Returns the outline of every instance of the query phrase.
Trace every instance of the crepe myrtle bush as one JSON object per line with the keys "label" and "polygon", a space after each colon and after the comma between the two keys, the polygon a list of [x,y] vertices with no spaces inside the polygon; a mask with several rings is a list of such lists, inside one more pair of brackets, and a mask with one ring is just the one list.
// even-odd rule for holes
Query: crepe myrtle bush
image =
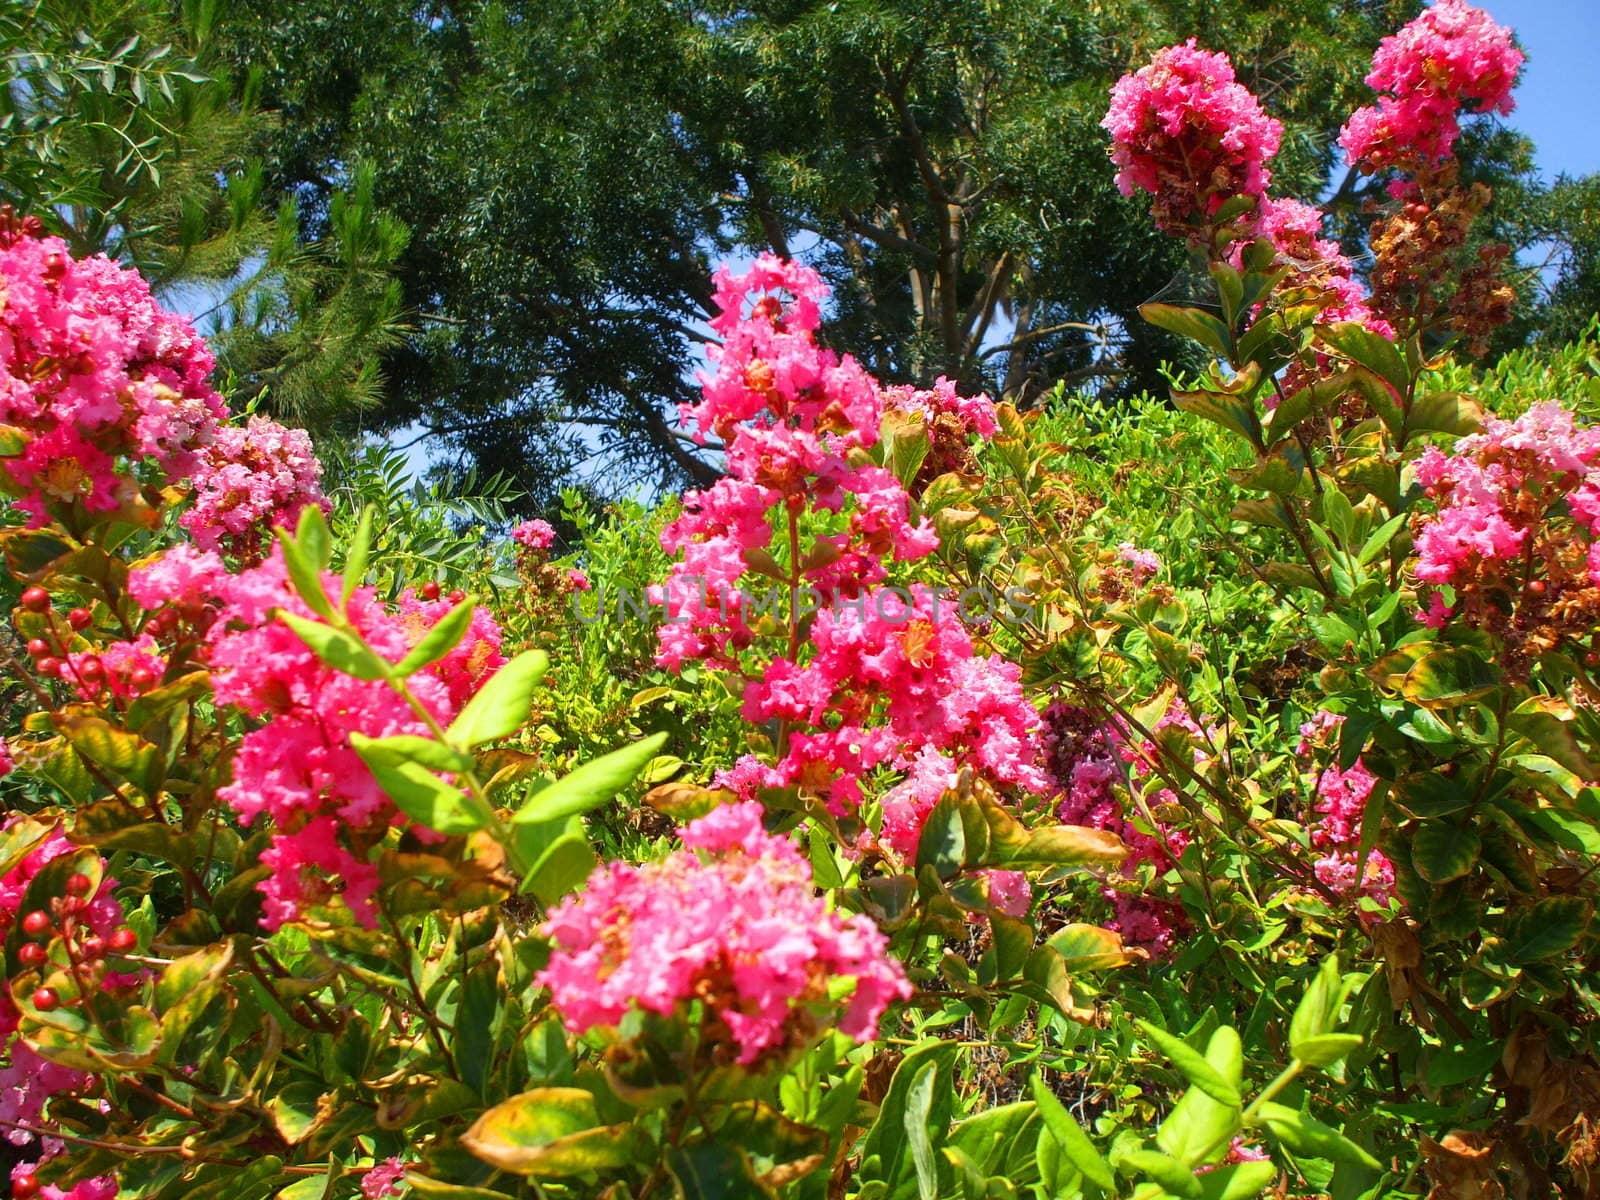
{"label": "crepe myrtle bush", "polygon": [[[1145,315],[1204,344],[1216,361],[1172,396],[1210,483],[1179,522],[1123,511],[1096,471],[1151,495],[1161,456],[1090,463],[1072,428],[936,382],[889,387],[825,344],[826,285],[811,268],[770,256],[716,273],[714,335],[683,429],[722,450],[723,477],[665,505],[650,556],[602,518],[451,531],[448,572],[392,533],[420,525],[394,481],[326,494],[311,440],[217,394],[204,341],[122,266],[81,258],[15,213],[0,228],[0,483],[12,502],[0,538],[11,609],[0,837],[0,1128],[13,1196],[57,1198],[650,1197],[1389,1197],[1586,1194],[1599,1167],[1592,918],[1600,819],[1595,765],[1596,434],[1559,401],[1484,410],[1452,356],[1506,317],[1505,257],[1468,240],[1485,195],[1461,184],[1452,155],[1462,122],[1508,110],[1521,57],[1507,31],[1467,4],[1443,0],[1378,48],[1372,109],[1353,115],[1341,144],[1390,186],[1365,274],[1324,237],[1316,208],[1270,192],[1279,125],[1218,50],[1174,45],[1116,85],[1106,123],[1119,182],[1190,246],[1215,296]],[[619,596],[651,619],[626,636],[595,631]]]}

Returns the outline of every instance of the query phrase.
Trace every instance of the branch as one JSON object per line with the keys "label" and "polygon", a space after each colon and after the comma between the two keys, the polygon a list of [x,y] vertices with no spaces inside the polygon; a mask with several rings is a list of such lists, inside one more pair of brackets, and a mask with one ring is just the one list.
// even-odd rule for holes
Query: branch
{"label": "branch", "polygon": [[927,262],[937,262],[938,252],[892,231],[866,222],[847,208],[841,207],[840,212],[847,229],[886,248],[900,251]]}
{"label": "branch", "polygon": [[986,350],[979,357],[985,359],[994,355],[1011,351],[1037,339],[1055,333],[1073,329],[1098,334],[1104,339],[1106,328],[1103,324],[1098,324],[1068,321],[1033,330],[1004,344]]}

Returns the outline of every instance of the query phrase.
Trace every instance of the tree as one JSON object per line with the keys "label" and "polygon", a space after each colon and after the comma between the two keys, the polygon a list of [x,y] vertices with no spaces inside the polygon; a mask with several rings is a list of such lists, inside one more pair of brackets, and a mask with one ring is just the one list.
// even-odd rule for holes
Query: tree
{"label": "tree", "polygon": [[[888,380],[926,383],[941,372],[1028,405],[1061,381],[1120,394],[1158,385],[1163,362],[1192,367],[1192,350],[1131,317],[1142,301],[1191,289],[1185,250],[1151,233],[1144,202],[1115,193],[1100,126],[1111,81],[1158,46],[1189,36],[1231,49],[1242,76],[1287,127],[1274,169],[1283,193],[1315,197],[1339,165],[1335,139],[1342,116],[1371,97],[1362,80],[1378,37],[1417,11],[1413,0],[1271,3],[1237,0],[1197,8],[1179,0],[1020,0],[1000,6],[973,0],[767,0],[709,3],[577,0],[558,6],[472,0],[327,7],[272,0],[240,14],[228,29],[237,68],[263,63],[265,99],[284,119],[268,155],[268,193],[297,196],[320,215],[349,162],[373,165],[376,201],[404,216],[414,235],[397,268],[416,328],[386,360],[391,391],[375,421],[464,459],[512,471],[537,499],[573,470],[609,490],[705,481],[706,461],[673,425],[673,406],[687,399],[711,298],[707,275],[717,259],[769,250],[818,264],[836,288],[832,340]],[[1381,194],[1381,181],[1349,176],[1334,198],[1353,243],[1363,235],[1365,200]]]}
{"label": "tree", "polygon": [[348,193],[333,191],[323,239],[305,239],[293,199],[267,195],[253,150],[274,135],[275,121],[259,104],[259,74],[248,70],[235,74],[216,56],[216,29],[227,13],[217,0],[197,0],[174,6],[159,0],[36,0],[0,13],[0,53],[7,65],[7,86],[0,93],[0,200],[40,219],[78,255],[101,252],[134,266],[175,305],[202,308],[236,403],[266,405],[329,431],[350,427],[350,413],[378,399],[378,352],[396,341],[400,313],[398,289],[388,271],[405,240],[404,227],[373,204],[370,174],[356,174]]}

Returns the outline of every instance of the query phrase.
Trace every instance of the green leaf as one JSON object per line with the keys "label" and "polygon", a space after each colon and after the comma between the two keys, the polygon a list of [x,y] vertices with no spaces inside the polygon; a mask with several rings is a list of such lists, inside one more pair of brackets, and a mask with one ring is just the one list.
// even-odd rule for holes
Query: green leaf
{"label": "green leaf", "polygon": [[1124,946],[1120,934],[1100,926],[1082,923],[1073,923],[1062,927],[1049,937],[1047,944],[1059,954],[1067,971],[1074,974],[1118,967],[1134,961],[1134,957]]}
{"label": "green leaf", "polygon": [[1395,516],[1377,528],[1364,542],[1357,556],[1357,565],[1366,566],[1373,562],[1393,538],[1406,521],[1407,515],[1403,513]]}
{"label": "green leaf", "polygon": [[1252,1200],[1275,1181],[1279,1170],[1271,1161],[1248,1161],[1232,1165],[1218,1167],[1199,1177],[1200,1181],[1202,1200]]}
{"label": "green leaf", "polygon": [[1208,348],[1220,359],[1229,360],[1231,350],[1231,334],[1228,326],[1215,316],[1196,308],[1150,302],[1139,306],[1140,315],[1152,324],[1195,341]]}
{"label": "green leaf", "polygon": [[473,1154],[498,1169],[525,1176],[561,1177],[628,1165],[651,1153],[650,1139],[642,1128],[630,1124],[599,1126],[594,1097],[583,1089],[560,1087],[532,1089],[488,1109],[461,1137],[461,1143]]}
{"label": "green leaf", "polygon": [[1228,1082],[1206,1059],[1203,1055],[1181,1039],[1145,1020],[1136,1020],[1137,1026],[1185,1076],[1191,1084],[1224,1105],[1236,1108],[1241,1105],[1242,1101],[1236,1086]]}
{"label": "green leaf", "polygon": [[146,796],[154,796],[159,789],[164,775],[165,761],[158,747],[136,734],[115,726],[98,717],[70,717],[59,722],[63,734],[78,753],[118,779],[133,783]]}
{"label": "green leaf", "polygon": [[612,799],[638,776],[666,742],[667,734],[663,732],[612,752],[579,767],[534,795],[513,817],[514,824],[547,822],[587,811]]}
{"label": "green leaf", "polygon": [[929,1130],[934,1090],[939,1083],[939,1073],[935,1062],[922,1063],[906,1091],[903,1113],[903,1123],[916,1175],[919,1200],[939,1200],[940,1191],[934,1149]]}
{"label": "green leaf", "polygon": [[749,1155],[741,1148],[702,1140],[685,1147],[672,1147],[667,1151],[666,1162],[684,1200],[771,1200],[777,1194],[757,1180]]}
{"label": "green leaf", "polygon": [[477,606],[476,598],[469,595],[441,618],[394,668],[396,674],[404,678],[445,657],[461,642],[469,627]]}
{"label": "green leaf", "polygon": [[358,733],[353,735],[352,741],[359,739],[362,749],[357,748],[365,760],[370,756],[391,763],[414,762],[434,770],[459,773],[473,769],[476,761],[471,755],[465,754],[436,739],[414,735],[395,735],[379,738],[369,738]]}
{"label": "green leaf", "polygon": [[483,743],[505,737],[518,730],[527,720],[531,710],[533,690],[543,679],[549,660],[543,651],[531,650],[521,654],[500,668],[464,707],[447,732],[450,742],[466,751]]}
{"label": "green leaf", "polygon": [[307,1138],[319,1124],[320,1102],[324,1090],[320,1082],[308,1080],[295,1080],[280,1088],[265,1105],[276,1130],[289,1145],[295,1145]]}
{"label": "green leaf", "polygon": [[360,639],[354,635],[319,621],[308,619],[287,611],[279,611],[279,617],[325,664],[342,673],[365,680],[381,680],[389,674],[390,666]]}
{"label": "green leaf", "polygon": [[1428,652],[1406,672],[1399,691],[1413,702],[1428,708],[1446,708],[1459,706],[1480,698],[1499,686],[1501,674],[1498,668],[1471,650],[1461,647],[1445,647]]}
{"label": "green leaf", "polygon": [[1269,1135],[1296,1154],[1326,1159],[1335,1162],[1348,1162],[1379,1170],[1382,1166],[1371,1154],[1341,1133],[1306,1113],[1271,1101],[1259,1105],[1259,1120]]}
{"label": "green leaf", "polygon": [[1348,373],[1341,373],[1319,379],[1282,399],[1271,415],[1264,437],[1266,445],[1271,446],[1292,434],[1296,426],[1311,416],[1328,408],[1350,390],[1351,380]]}
{"label": "green leaf", "polygon": [[1564,953],[1576,944],[1588,926],[1593,914],[1590,904],[1579,896],[1551,896],[1515,913],[1505,928],[1503,960],[1518,964],[1540,960]]}
{"label": "green leaf", "polygon": [[1322,960],[1316,976],[1310,984],[1291,1018],[1290,1031],[1291,1052],[1298,1057],[1297,1047],[1303,1042],[1330,1032],[1345,995],[1336,955],[1330,955]]}
{"label": "green leaf", "polygon": [[427,827],[448,835],[464,834],[483,828],[487,823],[482,814],[473,811],[464,792],[439,777],[432,769],[385,744],[385,739],[369,739],[356,731],[350,735],[352,746],[371,771],[378,784],[401,811]]}
{"label": "green leaf", "polygon": [[[1181,1096],[1159,1128],[1155,1141],[1161,1149],[1191,1169],[1206,1160],[1215,1163],[1221,1156],[1230,1137],[1239,1129],[1240,1107],[1238,1102],[1223,1103],[1196,1086],[1189,1089]],[[1219,1026],[1210,1034],[1204,1060],[1213,1072],[1237,1095],[1243,1068],[1243,1049],[1239,1034],[1230,1026]]]}
{"label": "green leaf", "polygon": [[1405,395],[1411,383],[1411,374],[1402,356],[1394,343],[1372,332],[1358,322],[1342,322],[1337,324],[1316,326],[1315,333],[1351,360],[1368,369],[1388,383],[1400,395]]}
{"label": "green leaf", "polygon": [[1600,769],[1591,759],[1576,736],[1574,714],[1570,707],[1556,697],[1534,696],[1521,703],[1506,719],[1506,726],[1529,741],[1542,752],[1584,779],[1600,778]]}
{"label": "green leaf", "polygon": [[1149,1177],[1166,1191],[1175,1195],[1200,1200],[1202,1195],[1200,1183],[1191,1170],[1168,1155],[1148,1148],[1136,1148],[1124,1151],[1118,1156],[1119,1166],[1130,1167]]}
{"label": "green leaf", "polygon": [[[507,1193],[481,1188],[446,1183],[408,1171],[404,1178],[416,1197],[436,1197],[440,1200],[513,1200]],[[314,1196],[308,1200],[318,1200]]]}
{"label": "green leaf", "polygon": [[1440,432],[1464,436],[1477,431],[1482,425],[1483,411],[1476,402],[1458,392],[1440,391],[1415,397],[1407,413],[1407,429],[1416,432]]}
{"label": "green leaf", "polygon": [[1115,1192],[1115,1180],[1109,1165],[1077,1122],[1048,1087],[1039,1073],[1035,1072],[1030,1081],[1031,1090],[1046,1130],[1068,1160],[1087,1180],[1107,1193]]}
{"label": "green leaf", "polygon": [[1239,435],[1259,449],[1262,445],[1259,420],[1252,400],[1248,397],[1220,391],[1195,390],[1191,391],[1174,391],[1172,395],[1173,403],[1181,410],[1201,417]]}
{"label": "green leaf", "polygon": [[1292,1052],[1295,1058],[1313,1067],[1322,1067],[1334,1063],[1362,1045],[1365,1041],[1361,1036],[1353,1034],[1328,1033],[1309,1037],[1294,1044]]}
{"label": "green leaf", "polygon": [[326,594],[321,575],[328,562],[328,534],[320,505],[308,504],[302,509],[296,534],[292,537],[285,532],[279,540],[287,572],[302,600],[317,614],[332,619],[336,610]]}
{"label": "green leaf", "polygon": [[950,880],[959,874],[965,862],[967,847],[962,816],[962,798],[954,793],[946,793],[935,805],[923,827],[918,843],[915,865],[917,872],[930,865],[942,880]]}
{"label": "green leaf", "polygon": [[1482,846],[1478,834],[1469,827],[1457,827],[1438,820],[1426,822],[1418,827],[1412,843],[1412,861],[1417,873],[1431,883],[1442,884],[1466,875],[1479,858]]}
{"label": "green leaf", "polygon": [[342,603],[347,604],[355,591],[364,581],[372,541],[374,506],[369,504],[363,508],[355,533],[345,559],[342,589]]}
{"label": "green leaf", "polygon": [[[530,863],[520,891],[534,895],[547,909],[578,887],[592,872],[597,864],[595,852],[584,831],[581,820],[574,816],[548,825],[526,824],[513,826],[513,835],[523,860]],[[549,837],[532,853],[524,845],[524,832],[558,830],[554,837]]]}

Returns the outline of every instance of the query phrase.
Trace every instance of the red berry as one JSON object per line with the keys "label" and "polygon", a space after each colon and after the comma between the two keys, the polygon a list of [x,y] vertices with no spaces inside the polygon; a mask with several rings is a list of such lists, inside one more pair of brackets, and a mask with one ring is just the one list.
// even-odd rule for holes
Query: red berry
{"label": "red berry", "polygon": [[44,613],[50,606],[50,595],[43,587],[32,586],[22,591],[20,599],[22,607],[29,612]]}
{"label": "red berry", "polygon": [[452,591],[447,598],[450,604],[458,604],[465,599],[466,595],[464,591],[458,589]]}
{"label": "red berry", "polygon": [[30,937],[38,937],[50,931],[54,925],[50,915],[42,910],[34,910],[25,915],[22,922],[23,931]]}
{"label": "red berry", "polygon": [[129,673],[128,683],[134,690],[141,693],[150,689],[157,681],[155,673],[147,667],[140,666],[135,668]]}
{"label": "red berry", "polygon": [[45,947],[37,942],[25,942],[20,947],[18,953],[20,961],[26,966],[35,967],[42,965],[48,957]]}
{"label": "red berry", "polygon": [[42,987],[34,991],[32,998],[33,1007],[41,1012],[51,1012],[60,1005],[60,996],[54,989],[47,987]]}
{"label": "red berry", "polygon": [[82,952],[84,957],[90,960],[98,960],[104,957],[106,949],[106,944],[104,939],[97,935],[92,935],[82,941]]}
{"label": "red berry", "polygon": [[1529,594],[1536,597],[1544,595],[1547,589],[1547,585],[1545,581],[1541,579],[1535,579],[1528,582],[1526,589]]}
{"label": "red berry", "polygon": [[35,1175],[30,1172],[25,1172],[11,1176],[11,1194],[14,1200],[31,1200],[39,1194],[40,1186]]}
{"label": "red berry", "polygon": [[439,599],[441,592],[441,588],[439,583],[435,581],[429,581],[422,586],[421,593],[424,599],[431,601]]}
{"label": "red berry", "polygon": [[114,931],[110,936],[108,942],[109,948],[116,953],[125,953],[135,948],[139,942],[137,936],[131,928],[123,927]]}
{"label": "red berry", "polygon": [[105,672],[103,663],[96,655],[85,655],[76,660],[74,667],[75,672],[79,679],[86,682],[95,682],[104,678]]}
{"label": "red berry", "polygon": [[93,880],[86,873],[73,873],[66,882],[66,889],[69,894],[76,897],[88,896],[93,888]]}
{"label": "red berry", "polygon": [[35,667],[39,674],[48,678],[53,678],[59,676],[62,666],[62,661],[56,657],[46,656],[37,660]]}
{"label": "red berry", "polygon": [[27,651],[32,658],[39,659],[48,656],[52,648],[50,643],[41,638],[32,638],[27,643]]}
{"label": "red berry", "polygon": [[80,606],[69,611],[68,616],[68,622],[74,630],[81,631],[85,629],[92,623],[93,617],[90,611]]}

